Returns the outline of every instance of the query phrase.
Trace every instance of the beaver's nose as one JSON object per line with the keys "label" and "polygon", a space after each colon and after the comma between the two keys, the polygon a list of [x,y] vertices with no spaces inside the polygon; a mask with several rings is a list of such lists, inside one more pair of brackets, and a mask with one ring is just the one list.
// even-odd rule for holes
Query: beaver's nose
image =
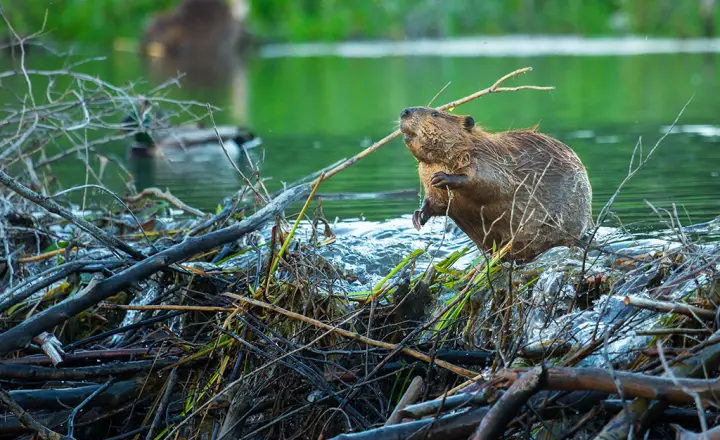
{"label": "beaver's nose", "polygon": [[410,108],[406,108],[402,110],[400,114],[401,118],[405,118],[411,115],[411,110]]}

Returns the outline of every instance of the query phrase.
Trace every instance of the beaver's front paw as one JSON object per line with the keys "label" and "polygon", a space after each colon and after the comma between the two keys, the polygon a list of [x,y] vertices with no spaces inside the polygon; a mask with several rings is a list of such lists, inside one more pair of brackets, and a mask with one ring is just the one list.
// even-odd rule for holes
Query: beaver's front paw
{"label": "beaver's front paw", "polygon": [[421,210],[416,210],[414,211],[412,219],[413,225],[417,230],[420,230],[429,219],[429,217],[425,212],[424,210],[420,209]]}
{"label": "beaver's front paw", "polygon": [[430,182],[432,186],[442,189],[446,188],[451,190],[456,189],[460,186],[467,181],[467,176],[462,175],[458,175],[448,174],[444,172],[436,172],[431,178]]}

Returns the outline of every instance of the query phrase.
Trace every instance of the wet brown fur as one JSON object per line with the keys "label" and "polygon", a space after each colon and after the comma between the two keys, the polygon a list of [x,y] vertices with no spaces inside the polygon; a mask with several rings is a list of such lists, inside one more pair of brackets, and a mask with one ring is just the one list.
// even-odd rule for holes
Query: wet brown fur
{"label": "wet brown fur", "polygon": [[[490,249],[494,244],[500,247],[513,238],[511,258],[528,259],[552,247],[563,245],[570,246],[576,244],[583,232],[592,224],[591,209],[592,192],[585,168],[576,154],[562,142],[537,132],[536,128],[490,133],[477,126],[471,117],[451,114],[424,107],[406,109],[409,113],[401,117],[401,129],[405,135],[405,143],[419,163],[418,171],[425,193],[422,224],[431,217],[448,215],[481,249]],[[451,177],[434,186],[431,182],[439,173],[460,177],[461,181],[453,182]]]}
{"label": "wet brown fur", "polygon": [[224,54],[239,46],[241,37],[246,38],[247,34],[242,31],[240,24],[235,21],[229,8],[222,0],[184,0],[173,10],[158,14],[147,26],[142,39],[142,49],[145,53],[150,43],[158,43],[162,45],[168,56],[208,56],[208,54]]}

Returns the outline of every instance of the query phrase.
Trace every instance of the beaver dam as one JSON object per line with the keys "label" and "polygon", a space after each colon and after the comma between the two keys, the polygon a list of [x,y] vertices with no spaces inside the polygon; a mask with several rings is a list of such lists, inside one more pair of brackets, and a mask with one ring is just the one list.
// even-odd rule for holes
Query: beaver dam
{"label": "beaver dam", "polygon": [[[131,86],[115,86],[73,71],[35,71],[22,69],[3,74],[27,79],[26,84],[46,89],[53,101],[21,102],[3,119],[0,158],[0,276],[0,395],[3,405],[0,438],[153,439],[540,439],[703,438],[717,438],[720,349],[719,307],[720,220],[686,226],[678,212],[649,206],[668,227],[640,237],[612,224],[612,201],[592,216],[596,223],[582,246],[558,246],[525,261],[506,260],[507,246],[482,253],[446,216],[430,220],[420,233],[413,226],[412,214],[382,223],[329,221],[322,215],[322,183],[400,135],[398,130],[354,158],[304,177],[273,194],[266,190],[259,172],[242,173],[243,183],[233,197],[218,201],[217,212],[202,212],[160,188],[137,189],[129,171],[122,174],[125,190],[114,194],[103,184],[110,165],[123,166],[103,151],[103,144],[137,134],[121,130],[122,116],[137,109],[138,95]],[[184,121],[211,109],[203,104],[168,100],[160,87],[144,98]],[[489,94],[547,87],[504,86],[529,69],[520,69],[473,95],[437,108],[444,111]],[[53,176],[52,167],[61,162],[74,162],[87,184],[67,189]],[[642,168],[661,144],[630,148],[627,182]],[[59,153],[48,148],[71,139],[72,143]],[[67,84],[64,94],[52,88]]]}

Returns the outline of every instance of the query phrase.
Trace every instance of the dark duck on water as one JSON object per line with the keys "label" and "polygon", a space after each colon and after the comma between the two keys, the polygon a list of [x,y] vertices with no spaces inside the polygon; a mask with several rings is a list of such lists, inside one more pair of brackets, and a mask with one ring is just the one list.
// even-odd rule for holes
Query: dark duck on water
{"label": "dark duck on water", "polygon": [[121,123],[126,134],[133,133],[133,141],[129,148],[130,154],[141,156],[159,156],[163,150],[172,149],[178,149],[183,150],[189,147],[223,143],[234,143],[236,147],[252,148],[259,144],[259,139],[251,132],[243,127],[231,126],[204,127],[198,123],[191,123],[174,126],[170,125],[168,115],[159,108],[151,108],[152,104],[145,98],[140,98],[139,111],[132,111],[123,118]]}

